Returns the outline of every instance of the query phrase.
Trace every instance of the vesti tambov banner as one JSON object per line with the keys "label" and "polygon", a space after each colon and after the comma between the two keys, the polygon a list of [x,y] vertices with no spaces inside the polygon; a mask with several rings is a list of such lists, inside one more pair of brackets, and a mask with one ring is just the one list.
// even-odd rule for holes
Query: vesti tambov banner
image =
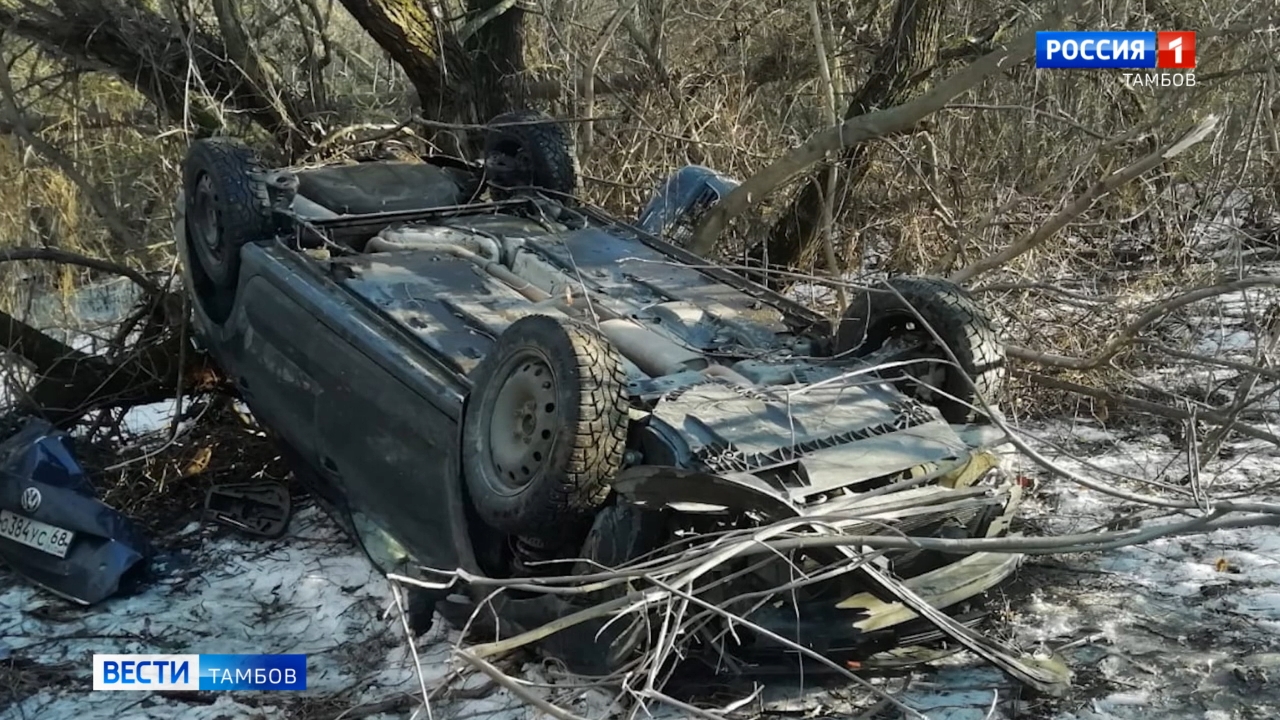
{"label": "vesti tambov banner", "polygon": [[1040,31],[1036,35],[1036,68],[1041,69],[1193,69],[1196,63],[1195,32],[1180,31]]}
{"label": "vesti tambov banner", "polygon": [[306,690],[306,656],[302,654],[212,654],[190,655],[94,654],[93,659],[93,690],[155,691],[192,690],[206,691],[239,690],[243,691]]}

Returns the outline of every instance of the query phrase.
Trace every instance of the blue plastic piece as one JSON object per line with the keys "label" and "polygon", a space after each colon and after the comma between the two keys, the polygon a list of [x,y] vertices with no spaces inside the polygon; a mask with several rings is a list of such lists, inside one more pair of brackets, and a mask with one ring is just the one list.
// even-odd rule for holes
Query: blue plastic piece
{"label": "blue plastic piece", "polygon": [[692,228],[704,213],[740,184],[740,182],[701,165],[688,165],[672,173],[660,187],[640,214],[637,225],[647,232],[677,244],[683,244],[680,236]]}
{"label": "blue plastic piece", "polygon": [[76,458],[72,438],[42,419],[29,419],[17,433],[0,443],[0,510],[74,533],[64,558],[0,535],[0,561],[32,582],[57,595],[86,605],[98,602],[118,592],[132,590],[146,573],[153,551],[142,533],[129,518],[97,499],[92,485]]}

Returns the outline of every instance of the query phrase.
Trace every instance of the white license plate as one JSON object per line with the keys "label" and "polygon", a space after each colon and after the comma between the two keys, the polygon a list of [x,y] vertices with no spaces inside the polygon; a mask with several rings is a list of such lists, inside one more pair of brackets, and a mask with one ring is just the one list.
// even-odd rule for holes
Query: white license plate
{"label": "white license plate", "polygon": [[65,557],[75,533],[61,528],[18,515],[8,511],[0,510],[0,537],[6,538],[61,558]]}

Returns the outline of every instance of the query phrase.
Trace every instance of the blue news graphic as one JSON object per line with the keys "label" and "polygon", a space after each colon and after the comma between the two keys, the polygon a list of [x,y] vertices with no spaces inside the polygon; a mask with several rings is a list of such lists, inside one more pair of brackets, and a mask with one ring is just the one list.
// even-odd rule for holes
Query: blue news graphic
{"label": "blue news graphic", "polygon": [[200,656],[199,689],[203,691],[230,690],[306,690],[306,656],[302,654],[274,655],[254,655],[213,654]]}
{"label": "blue news graphic", "polygon": [[302,654],[216,654],[194,655],[107,655],[95,654],[93,658],[93,690],[131,690],[135,691],[186,690],[218,691],[223,690],[306,690],[306,656]]}
{"label": "blue news graphic", "polygon": [[1036,41],[1036,67],[1046,69],[1149,69],[1157,67],[1157,33],[1144,31],[1038,31]]}

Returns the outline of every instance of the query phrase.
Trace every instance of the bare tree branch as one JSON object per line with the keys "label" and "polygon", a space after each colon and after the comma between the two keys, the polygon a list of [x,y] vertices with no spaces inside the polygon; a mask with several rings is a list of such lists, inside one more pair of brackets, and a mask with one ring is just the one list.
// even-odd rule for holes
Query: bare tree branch
{"label": "bare tree branch", "polygon": [[1207,137],[1216,128],[1218,120],[1217,115],[1208,115],[1174,141],[1158,148],[1152,153],[1101,179],[1038,228],[1020,238],[999,252],[985,257],[953,273],[950,278],[953,282],[964,283],[985,272],[1002,265],[1043,243],[1069,224],[1072,220],[1092,207],[1097,200],[1123,185],[1175,157]]}
{"label": "bare tree branch", "polygon": [[295,113],[288,108],[280,91],[284,84],[259,53],[245,29],[245,25],[237,0],[213,0],[213,7],[228,55],[228,65],[242,72],[246,80],[265,104],[263,111],[273,115],[271,125],[281,129],[285,137],[293,139],[288,149],[295,153],[304,152],[309,144],[308,139],[295,122]]}
{"label": "bare tree branch", "polygon": [[1088,358],[1077,358],[1049,353],[1044,353],[1013,345],[1006,346],[1006,352],[1010,357],[1047,366],[1051,366],[1078,371],[1095,369],[1108,362],[1132,343],[1140,331],[1156,320],[1181,307],[1213,297],[1254,287],[1280,286],[1280,276],[1257,276],[1188,291],[1153,306],[1111,338],[1098,353]]}
{"label": "bare tree branch", "polygon": [[1004,68],[1029,58],[1035,49],[1035,32],[1028,33],[980,59],[941,83],[932,91],[906,104],[856,117],[840,125],[819,132],[802,145],[746,180],[704,215],[694,232],[688,248],[692,252],[705,256],[711,253],[728,222],[760,202],[764,197],[832,152],[864,141],[907,130],[986,78]]}
{"label": "bare tree branch", "polygon": [[0,104],[0,108],[15,133],[38,153],[55,166],[75,184],[101,219],[112,238],[123,247],[135,245],[135,233],[124,220],[119,208],[90,181],[80,170],[74,160],[60,150],[27,129],[23,112],[17,103],[10,73],[6,64],[0,62]]}
{"label": "bare tree branch", "polygon": [[[282,148],[294,146],[294,123],[280,125],[280,117],[269,98],[257,92],[239,68],[227,62],[228,52],[222,40],[199,24],[185,28],[182,22],[161,14],[146,3],[93,2],[85,0],[58,3],[60,12],[31,3],[0,3],[0,25],[37,45],[78,69],[112,73],[144,95],[170,120],[182,124],[193,121],[201,132],[212,133],[222,129],[221,118],[209,109],[213,103],[223,104],[246,115],[275,138]],[[201,88],[208,94],[192,93],[193,88]]]}
{"label": "bare tree branch", "polygon": [[[595,84],[597,69],[604,53],[622,21],[633,11],[638,0],[629,0],[627,4],[618,8],[602,30],[581,73],[581,86],[584,90],[582,100],[583,111],[579,114],[585,117],[593,117],[595,107]],[[580,140],[581,156],[584,158],[588,156],[593,145],[594,137],[594,124],[588,123],[580,126]]]}
{"label": "bare tree branch", "polygon": [[45,247],[37,248],[19,248],[0,251],[0,262],[36,260],[75,265],[127,277],[149,294],[160,294],[160,287],[136,270],[120,264],[67,251]]}
{"label": "bare tree branch", "polygon": [[[1129,407],[1158,416],[1178,420],[1189,420],[1193,418],[1193,414],[1187,410],[1084,385],[1037,373],[1022,371],[1014,372],[1031,382],[1044,387],[1061,390],[1102,400],[1116,405]],[[1240,434],[1280,446],[1280,437],[1246,424],[1235,423],[1232,428]],[[1230,416],[1214,411],[1204,410],[1195,412],[1194,417],[1215,424],[1229,424],[1231,420]]]}

